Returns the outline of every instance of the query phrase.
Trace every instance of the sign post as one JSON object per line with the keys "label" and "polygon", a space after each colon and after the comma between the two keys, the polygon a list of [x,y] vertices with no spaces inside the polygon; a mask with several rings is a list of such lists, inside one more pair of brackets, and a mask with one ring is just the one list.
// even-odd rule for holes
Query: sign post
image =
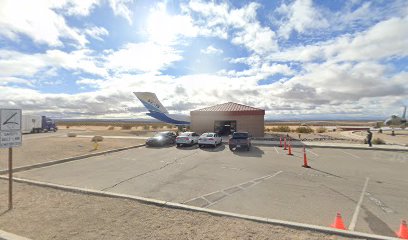
{"label": "sign post", "polygon": [[21,126],[22,122],[22,113],[21,109],[0,109],[0,148],[9,148],[8,155],[8,164],[9,186],[9,209],[10,211],[13,207],[12,195],[13,191],[13,168],[12,164],[13,158],[12,160],[13,147],[17,147],[21,146],[22,142]]}

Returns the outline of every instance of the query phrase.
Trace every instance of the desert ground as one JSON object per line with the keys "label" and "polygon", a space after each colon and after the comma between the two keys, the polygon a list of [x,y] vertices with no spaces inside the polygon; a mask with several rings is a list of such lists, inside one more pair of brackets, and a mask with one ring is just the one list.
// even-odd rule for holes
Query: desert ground
{"label": "desert ground", "polygon": [[[101,142],[98,143],[98,147],[96,150],[91,138],[67,137],[68,131],[66,130],[61,130],[55,133],[44,133],[23,135],[23,142],[22,146],[13,149],[13,166],[18,167],[47,162],[72,157],[110,150],[119,148],[128,147],[144,143],[144,140],[138,139],[110,139],[106,138]],[[8,155],[8,149],[0,149],[0,170],[7,168],[8,164],[6,160]],[[101,134],[96,131],[86,133],[92,136]],[[85,134],[85,131],[83,131],[76,134]]]}

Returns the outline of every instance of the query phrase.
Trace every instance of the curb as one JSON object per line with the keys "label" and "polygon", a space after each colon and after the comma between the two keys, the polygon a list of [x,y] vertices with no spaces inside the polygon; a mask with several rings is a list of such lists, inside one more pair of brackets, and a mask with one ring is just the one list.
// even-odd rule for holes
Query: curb
{"label": "curb", "polygon": [[[384,236],[365,233],[346,230],[339,230],[332,228],[314,225],[295,222],[253,216],[228,212],[209,209],[205,208],[190,206],[183,204],[170,202],[154,199],[122,194],[113,193],[74,187],[48,183],[25,179],[18,178],[14,178],[14,181],[38,186],[51,188],[59,190],[96,196],[115,198],[132,200],[146,204],[173,209],[178,209],[195,212],[202,212],[217,216],[237,218],[261,223],[282,226],[300,230],[305,230],[346,237],[350,237],[363,239],[382,240],[398,240],[398,238]],[[8,178],[0,175],[0,179],[8,179]]]}
{"label": "curb", "polygon": [[[117,152],[131,149],[138,148],[146,145],[144,144],[140,144],[138,145],[127,147],[114,149],[101,152],[100,152],[72,157],[58,160],[48,161],[50,162],[41,163],[30,165],[14,168],[13,169],[13,173],[18,172],[25,171],[37,168],[41,168],[44,167],[63,163],[72,161],[79,160],[86,158],[103,155],[105,154]],[[0,170],[0,174],[4,174],[8,173],[8,169],[2,169],[4,170]]]}
{"label": "curb", "polygon": [[17,235],[7,232],[0,230],[0,240],[29,240],[31,239],[27,238]]}
{"label": "curb", "polygon": [[[393,151],[393,152],[397,151],[402,152],[408,152],[408,148],[404,149],[400,148],[381,148],[375,147],[367,148],[369,147],[349,146],[344,146],[328,145],[324,145],[304,144],[293,144],[292,142],[292,147],[304,147],[302,146],[317,148],[326,148],[343,149],[347,149],[366,150],[387,151]],[[252,142],[252,145],[261,146],[279,146],[279,143],[275,143],[271,142],[271,143]]]}

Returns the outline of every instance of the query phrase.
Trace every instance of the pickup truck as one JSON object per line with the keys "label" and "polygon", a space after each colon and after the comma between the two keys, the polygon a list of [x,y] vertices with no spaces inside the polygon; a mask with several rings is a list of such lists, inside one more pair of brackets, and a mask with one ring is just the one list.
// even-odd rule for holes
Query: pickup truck
{"label": "pickup truck", "polygon": [[234,132],[229,140],[229,149],[232,151],[236,150],[234,149],[242,148],[247,150],[248,151],[250,150],[251,146],[251,135],[247,132]]}

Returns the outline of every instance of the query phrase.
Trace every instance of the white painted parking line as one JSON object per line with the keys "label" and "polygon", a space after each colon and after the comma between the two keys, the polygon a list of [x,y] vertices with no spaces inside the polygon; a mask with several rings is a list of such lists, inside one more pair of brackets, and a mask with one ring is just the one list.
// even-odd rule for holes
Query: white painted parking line
{"label": "white painted parking line", "polygon": [[363,201],[364,195],[366,194],[366,190],[368,185],[369,179],[369,177],[367,177],[361,194],[360,198],[358,202],[355,210],[350,223],[349,228],[350,231],[354,231],[358,217],[359,212]]}
{"label": "white painted parking line", "polygon": [[338,150],[346,154],[355,158],[359,159],[362,158],[358,156],[351,153],[347,152],[343,150],[337,149]]}
{"label": "white painted parking line", "polygon": [[275,146],[274,148],[277,153],[278,155],[279,153],[279,152]]}
{"label": "white painted parking line", "polygon": [[[204,199],[204,200],[209,203],[205,206],[207,208],[217,203],[222,200],[226,197],[230,196],[234,193],[238,191],[235,191],[231,193],[228,193],[227,190],[233,188],[239,188],[239,191],[245,190],[246,189],[254,186],[268,179],[275,177],[284,171],[279,171],[271,175],[267,175],[242,183],[220,190],[209,193],[206,194],[183,202],[185,204],[189,202],[191,202],[198,199]],[[214,194],[218,194],[216,193],[221,193],[226,195],[222,197],[215,201],[211,201],[211,200],[207,198]]]}
{"label": "white painted parking line", "polygon": [[307,149],[305,150],[309,152],[317,157],[319,156],[319,155],[315,153],[311,150],[309,149]]}

